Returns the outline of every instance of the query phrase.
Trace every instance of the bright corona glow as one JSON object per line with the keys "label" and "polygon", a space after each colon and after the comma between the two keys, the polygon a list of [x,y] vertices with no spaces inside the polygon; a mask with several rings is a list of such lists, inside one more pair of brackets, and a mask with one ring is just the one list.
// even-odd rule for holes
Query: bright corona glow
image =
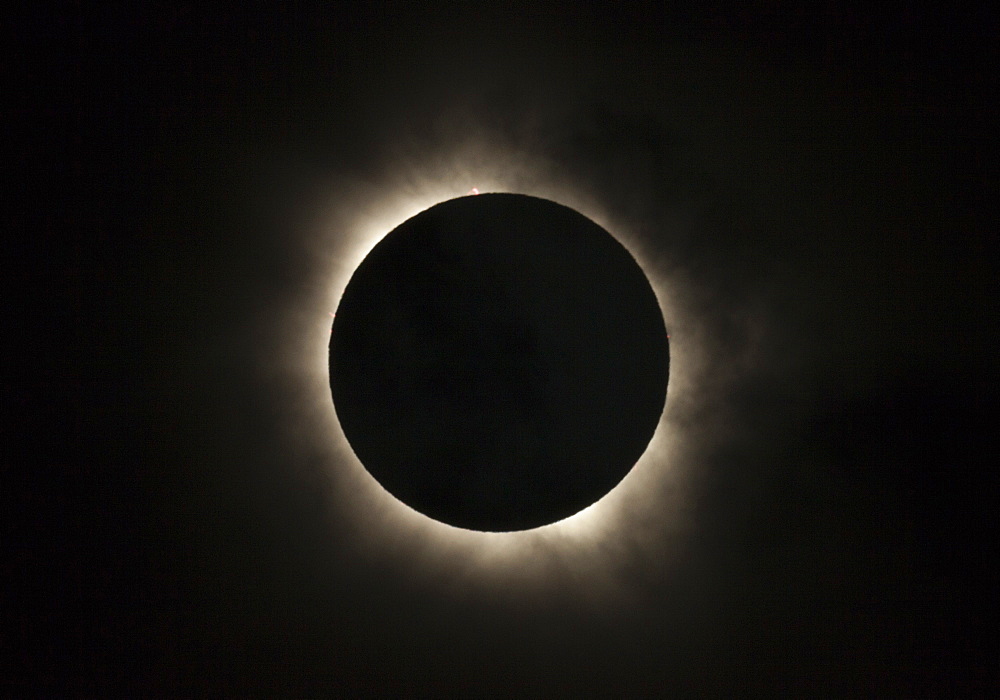
{"label": "bright corona glow", "polygon": [[[301,436],[304,429],[317,436],[320,461],[326,463],[339,517],[353,521],[361,550],[394,561],[416,575],[432,576],[441,585],[492,587],[535,592],[564,580],[568,570],[574,579],[588,579],[587,594],[610,603],[624,576],[618,565],[646,551],[662,560],[664,533],[675,534],[683,527],[683,475],[673,466],[684,443],[677,439],[678,411],[691,401],[697,328],[687,329],[666,271],[643,253],[648,248],[627,224],[606,215],[598,197],[573,188],[565,173],[554,174],[546,163],[511,157],[511,150],[470,145],[455,150],[450,159],[437,154],[436,166],[388,169],[379,187],[332,181],[328,201],[318,203],[307,239],[319,261],[309,293],[294,314],[313,308],[312,323],[298,315],[309,348],[304,365],[299,342],[287,351],[287,368],[312,407],[305,416],[298,414],[287,430]],[[594,504],[564,520],[535,529],[506,533],[488,533],[461,529],[432,520],[395,499],[373,479],[353,453],[339,425],[330,392],[329,347],[331,316],[355,269],[380,239],[406,220],[440,202],[465,194],[470,180],[481,185],[471,191],[519,193],[548,199],[575,209],[616,237],[634,256],[652,285],[671,336],[669,381],[665,409],[651,442],[638,462],[618,486]]]}

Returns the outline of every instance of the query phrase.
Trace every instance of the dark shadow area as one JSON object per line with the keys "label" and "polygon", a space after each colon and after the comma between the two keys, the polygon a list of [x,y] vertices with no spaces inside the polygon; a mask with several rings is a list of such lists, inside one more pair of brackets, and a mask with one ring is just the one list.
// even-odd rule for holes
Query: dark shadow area
{"label": "dark shadow area", "polygon": [[417,510],[443,522],[474,530],[501,531],[528,529],[563,519],[594,503],[620,481],[644,451],[657,426],[664,405],[668,371],[667,334],[657,300],[640,267],[624,247],[599,226],[573,210],[544,199],[512,194],[488,194],[449,200],[415,216],[385,237],[358,267],[338,308],[331,340],[330,371],[334,402],[345,434],[362,463],[390,493]]}

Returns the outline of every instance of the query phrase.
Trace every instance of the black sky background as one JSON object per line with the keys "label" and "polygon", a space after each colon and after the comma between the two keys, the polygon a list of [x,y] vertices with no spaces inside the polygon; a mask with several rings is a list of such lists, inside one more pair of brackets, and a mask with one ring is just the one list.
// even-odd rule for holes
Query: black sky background
{"label": "black sky background", "polygon": [[[13,110],[8,320],[17,346],[5,409],[17,438],[9,444],[11,522],[4,537],[12,582],[4,615],[5,684],[17,694],[264,695],[634,695],[981,696],[997,689],[995,477],[989,415],[995,407],[995,143],[996,16],[984,10],[874,14],[867,6],[750,4],[690,12],[654,6],[339,4],[322,10],[293,3],[228,13],[175,4],[138,11],[68,5],[20,11],[10,18]],[[329,309],[301,309],[340,252],[301,227],[319,197],[346,209],[404,176],[419,179],[456,142],[471,143],[486,163],[500,151],[525,154],[633,231],[648,271],[667,277],[683,311],[671,331],[692,348],[686,375],[696,386],[677,426],[684,498],[663,485],[633,522],[621,517],[606,559],[618,582],[613,596],[600,595],[573,556],[541,586],[526,590],[503,575],[467,582],[446,555],[432,565],[408,551],[368,545],[381,518],[358,516],[337,466],[323,461],[309,429],[294,433],[302,379],[285,365],[306,318]],[[649,513],[683,512],[679,532]]]}

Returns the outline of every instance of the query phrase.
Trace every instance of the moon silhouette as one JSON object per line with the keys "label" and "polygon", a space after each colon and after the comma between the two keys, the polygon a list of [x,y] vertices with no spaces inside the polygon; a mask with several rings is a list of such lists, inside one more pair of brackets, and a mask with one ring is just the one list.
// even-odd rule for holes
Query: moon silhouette
{"label": "moon silhouette", "polygon": [[405,221],[379,242],[354,272],[337,309],[330,342],[330,382],[336,413],[346,438],[365,469],[394,497],[426,516],[457,527],[483,531],[510,531],[534,528],[569,517],[600,499],[620,482],[644,452],[659,423],[665,403],[669,364],[667,331],[656,295],[636,260],[612,235],[577,211],[548,200],[517,194],[486,194],[447,200]]}

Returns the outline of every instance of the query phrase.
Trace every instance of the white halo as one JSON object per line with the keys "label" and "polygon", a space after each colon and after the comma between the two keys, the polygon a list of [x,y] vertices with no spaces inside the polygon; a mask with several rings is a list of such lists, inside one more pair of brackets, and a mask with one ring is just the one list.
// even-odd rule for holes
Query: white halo
{"label": "white halo", "polygon": [[[581,193],[553,175],[545,163],[512,158],[508,150],[473,145],[457,150],[448,158],[437,157],[437,167],[423,166],[410,172],[397,167],[378,186],[341,180],[329,183],[330,197],[317,203],[306,237],[319,264],[309,287],[309,298],[294,312],[302,323],[295,324],[307,338],[299,337],[286,355],[286,370],[303,381],[295,383],[305,392],[309,410],[296,416],[295,433],[315,433],[341,516],[354,522],[352,530],[363,542],[361,548],[373,556],[393,559],[410,570],[468,585],[537,587],[553,580],[556,573],[571,568],[575,577],[587,578],[592,596],[616,591],[616,565],[626,553],[663,539],[664,531],[677,531],[684,526],[680,477],[676,469],[678,409],[686,403],[692,387],[696,333],[688,336],[668,273],[644,252],[650,247],[624,222],[609,217],[596,196]],[[404,221],[439,202],[465,195],[473,186],[481,192],[511,192],[545,198],[574,209],[602,226],[629,250],[650,281],[671,335],[669,380],[665,410],[646,451],[622,481],[599,501],[566,519],[530,530],[502,533],[470,531],[441,523],[413,510],[388,493],[371,477],[351,450],[337,420],[329,385],[329,344],[331,320],[327,310],[334,310],[355,269],[380,239]],[[474,169],[460,165],[471,162],[479,164]]]}

